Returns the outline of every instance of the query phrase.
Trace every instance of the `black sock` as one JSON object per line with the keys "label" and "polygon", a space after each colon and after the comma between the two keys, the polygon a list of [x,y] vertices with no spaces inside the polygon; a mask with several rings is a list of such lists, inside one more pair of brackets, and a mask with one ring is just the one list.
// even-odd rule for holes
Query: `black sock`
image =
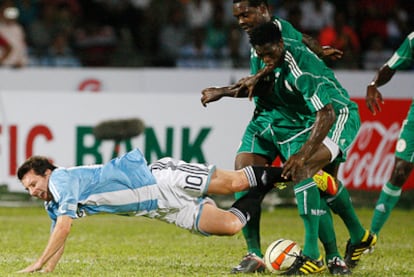
{"label": "black sock", "polygon": [[285,182],[289,181],[285,179],[281,176],[282,171],[282,167],[277,167],[255,166],[248,166],[243,169],[248,179],[250,187],[257,187],[257,189],[266,192],[270,191],[271,189],[275,187],[275,183],[280,182]]}
{"label": "black sock", "polygon": [[236,215],[240,220],[244,225],[252,218],[259,216],[261,211],[261,203],[265,195],[261,190],[253,189],[249,191],[244,196],[235,201],[229,211]]}

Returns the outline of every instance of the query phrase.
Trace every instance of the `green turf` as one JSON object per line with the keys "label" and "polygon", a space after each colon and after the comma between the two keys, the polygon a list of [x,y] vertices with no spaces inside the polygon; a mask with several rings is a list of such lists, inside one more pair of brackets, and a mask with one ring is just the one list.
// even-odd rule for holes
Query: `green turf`
{"label": "green turf", "polygon": [[[83,218],[74,222],[71,234],[66,244],[66,250],[53,275],[58,276],[233,276],[228,273],[232,266],[236,265],[245,252],[244,240],[241,234],[231,237],[204,237],[193,235],[172,225],[144,218],[136,218],[107,215]],[[22,276],[14,273],[30,264],[43,250],[48,240],[49,220],[42,208],[0,208],[0,276]],[[414,276],[414,267],[411,267],[414,255],[414,213],[408,210],[395,210],[383,230],[376,249],[373,254],[363,256],[360,264],[354,271],[353,276]],[[296,213],[295,208],[277,208],[273,211],[263,213],[262,222],[262,242],[264,247],[280,237],[296,240],[301,246],[303,242],[303,232],[302,223]],[[338,241],[342,253],[348,236],[341,222],[335,217]],[[368,226],[372,211],[364,208],[357,211],[364,225]]]}

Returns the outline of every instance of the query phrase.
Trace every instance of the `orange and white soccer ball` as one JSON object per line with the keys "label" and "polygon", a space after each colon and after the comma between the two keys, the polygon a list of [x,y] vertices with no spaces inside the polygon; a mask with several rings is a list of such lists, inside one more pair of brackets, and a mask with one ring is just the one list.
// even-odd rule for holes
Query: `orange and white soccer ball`
{"label": "orange and white soccer ball", "polygon": [[264,259],[265,264],[268,270],[273,273],[282,273],[290,268],[300,254],[301,250],[300,246],[295,242],[291,240],[281,238],[271,243],[268,247],[265,254]]}

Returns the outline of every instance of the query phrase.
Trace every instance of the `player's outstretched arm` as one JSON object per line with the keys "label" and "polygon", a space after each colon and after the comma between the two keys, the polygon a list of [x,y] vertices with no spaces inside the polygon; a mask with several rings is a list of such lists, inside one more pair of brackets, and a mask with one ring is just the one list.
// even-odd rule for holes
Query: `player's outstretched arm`
{"label": "player's outstretched arm", "polygon": [[266,66],[254,75],[249,76],[241,78],[237,83],[230,87],[238,93],[234,97],[247,97],[252,101],[253,96],[257,95],[261,93],[265,93],[273,88],[274,80],[274,75],[273,71],[277,65],[271,64],[266,64]]}
{"label": "player's outstretched arm", "polygon": [[[58,217],[55,227],[50,237],[47,245],[44,251],[37,261],[26,268],[18,272],[21,273],[30,273],[40,271],[42,270],[46,263],[49,263],[46,269],[53,268],[53,269],[58,262],[63,252],[65,241],[69,234],[71,229],[71,225],[73,220],[68,216],[63,215]],[[59,251],[63,251],[60,254]]]}
{"label": "player's outstretched arm", "polygon": [[380,112],[382,107],[379,105],[384,103],[382,95],[377,88],[389,82],[392,78],[395,73],[395,70],[391,69],[388,65],[384,64],[378,71],[372,82],[367,86],[366,97],[366,105],[373,115],[375,115],[377,111]]}
{"label": "player's outstretched arm", "polygon": [[228,97],[234,97],[237,93],[236,91],[229,86],[224,86],[226,87],[210,87],[205,89],[201,92],[202,96],[201,98],[201,102],[204,107],[206,107],[208,103],[214,102],[219,100],[223,97],[227,96]]}

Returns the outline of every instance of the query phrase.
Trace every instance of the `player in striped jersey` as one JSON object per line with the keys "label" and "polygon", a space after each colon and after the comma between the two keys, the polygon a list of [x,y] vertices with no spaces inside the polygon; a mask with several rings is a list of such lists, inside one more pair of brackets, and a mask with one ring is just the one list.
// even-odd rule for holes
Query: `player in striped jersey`
{"label": "player in striped jersey", "polygon": [[[383,187],[376,205],[371,224],[371,231],[378,234],[388,218],[392,210],[397,203],[400,197],[402,191],[402,187],[410,175],[414,167],[414,103],[413,101],[406,118],[403,122],[402,127],[396,146],[394,167],[390,179]],[[369,109],[374,115],[381,110],[380,104],[383,104],[382,94],[379,92],[378,87],[387,84],[392,78],[397,70],[408,68],[414,66],[414,32],[410,32],[400,46],[388,61],[379,69],[371,83],[367,86],[366,103]]]}
{"label": "player in striped jersey", "polygon": [[[267,94],[264,89],[260,92],[255,85],[255,91],[259,93],[246,95],[242,92],[236,91],[231,86],[220,88],[208,88],[202,92],[202,105],[219,100],[222,96],[239,97],[253,97],[256,108],[253,118],[246,129],[235,161],[236,169],[251,164],[269,164],[277,156],[281,156],[278,152],[275,138],[281,128],[290,128],[302,123],[285,118],[285,113],[282,108],[280,113],[274,109],[277,98],[273,99],[273,94]],[[339,187],[338,192],[334,197],[324,194],[320,209],[325,212],[320,221],[320,239],[324,246],[326,255],[326,259],[330,272],[334,274],[348,274],[349,271],[344,264],[336,246],[336,238],[329,208],[339,215],[347,227],[353,244],[358,243],[369,237],[369,231],[364,229],[355,213],[349,198],[349,193],[342,183],[338,182]],[[267,22],[274,22],[280,30],[284,41],[293,43],[297,41],[302,42],[320,58],[329,57],[335,59],[341,57],[342,53],[335,49],[328,47],[322,47],[310,37],[300,33],[287,21],[270,15],[266,0],[233,0],[233,13],[241,27],[249,34],[257,25]],[[248,247],[248,253],[237,267],[233,268],[232,273],[261,271],[264,267],[260,245],[259,218],[250,220],[243,231]],[[252,48],[250,63],[251,73],[256,75],[259,71],[265,76],[265,71],[261,72],[264,64]],[[338,159],[324,169],[336,178],[339,164]],[[274,122],[278,122],[278,127],[270,128]],[[246,192],[239,192],[236,196],[244,194]],[[344,90],[343,95],[347,99],[347,94]],[[341,115],[342,119],[346,116],[346,112]],[[270,79],[267,75],[263,80]],[[333,75],[328,68],[328,74]],[[299,111],[305,106],[300,106]],[[272,67],[271,72],[274,77]]]}
{"label": "player in striped jersey", "polygon": [[[285,39],[294,40],[302,42],[321,58],[329,58],[335,60],[342,57],[342,53],[340,50],[327,46],[322,47],[316,40],[309,36],[298,31],[287,21],[271,15],[267,0],[233,0],[233,14],[241,28],[249,34],[254,27],[262,23],[271,21],[276,23],[279,27]],[[279,155],[276,150],[271,138],[264,130],[250,132],[246,129],[243,139],[243,144],[239,149],[235,161],[235,169],[239,169],[248,165],[271,164]],[[247,253],[239,264],[231,270],[232,273],[240,273],[259,272],[263,271],[265,267],[261,258],[263,254],[261,250],[260,233],[260,205],[259,207],[258,216],[251,219],[243,229],[243,233],[247,246]],[[323,224],[323,227],[327,227],[331,231],[324,231],[327,235],[320,237],[324,245],[329,258],[340,256],[336,247],[332,246],[336,244],[329,208],[325,207],[328,213],[325,217],[328,224]],[[242,197],[247,192],[239,192],[235,194],[236,199]],[[344,271],[343,266],[338,266],[338,270]],[[253,65],[251,59],[251,70]],[[259,133],[263,135],[255,135]],[[254,147],[248,148],[250,146]]]}
{"label": "player in striped jersey", "polygon": [[[307,269],[307,265],[311,265],[316,269],[307,271],[307,273],[316,273],[323,265],[318,248],[319,213],[320,201],[318,192],[311,178],[316,171],[328,166],[338,169],[340,163],[345,161],[347,151],[357,134],[360,124],[360,120],[357,105],[351,101],[347,92],[336,79],[332,71],[312,52],[301,44],[294,41],[284,41],[277,25],[269,21],[259,26],[252,31],[250,40],[256,51],[257,55],[266,65],[261,67],[273,68],[276,80],[273,91],[263,105],[263,113],[277,111],[283,119],[273,122],[276,143],[280,153],[286,160],[284,164],[282,176],[291,177],[295,182],[294,189],[300,215],[304,221],[305,229],[305,240],[302,258],[287,274],[303,274]],[[370,246],[376,243],[376,236],[365,230],[354,213],[352,205],[349,203],[350,215],[357,221],[350,225],[348,221],[344,220],[350,232],[352,240],[351,245],[358,245],[366,241]],[[350,267],[355,266],[361,256],[351,256],[347,250],[344,259]],[[264,106],[271,101],[272,107]],[[333,204],[332,200],[328,199],[328,203]],[[339,193],[338,197],[345,197]]]}
{"label": "player in striped jersey", "polygon": [[[345,160],[347,150],[357,134],[360,124],[357,105],[349,99],[349,95],[336,80],[332,71],[312,52],[302,44],[293,40],[282,40],[280,25],[268,21],[262,35],[256,34],[256,39],[269,46],[265,53],[256,54],[257,50],[252,52],[254,55],[251,60],[253,76],[244,78],[233,86],[221,88],[222,92],[217,89],[211,94],[208,90],[203,91],[202,104],[218,100],[223,96],[243,97],[252,96],[256,106],[255,113],[246,130],[239,153],[262,150],[264,156],[272,149],[279,154],[286,163],[284,165],[286,176],[294,176],[297,183],[295,187],[300,212],[305,221],[308,236],[304,251],[307,261],[316,264],[315,272],[323,270],[323,264],[318,258],[317,240],[318,230],[327,255],[326,260],[331,273],[336,274],[350,274],[338,253],[333,227],[329,229],[332,224],[328,209],[319,206],[326,201],[334,212],[339,214],[346,225],[351,236],[352,244],[358,244],[366,240],[375,241],[375,237],[363,228],[351,204],[347,190],[342,186],[336,195],[325,197],[324,201],[319,201],[317,191],[308,175],[323,167],[336,176],[339,164]],[[255,85],[254,79],[262,73],[264,68],[276,78],[272,90],[267,92],[250,90],[249,85]],[[305,203],[313,205],[314,214],[304,210]],[[308,196],[316,202],[306,202],[304,195]],[[319,217],[326,222],[318,226]],[[260,140],[266,141],[268,144],[259,144]],[[219,97],[213,95],[218,91]],[[265,32],[270,32],[266,37]]]}
{"label": "player in striped jersey", "polygon": [[70,232],[72,220],[87,215],[102,213],[142,216],[158,219],[202,235],[233,235],[241,230],[249,219],[253,207],[261,203],[255,198],[248,195],[236,201],[228,211],[217,207],[212,199],[206,196],[210,194],[232,194],[237,191],[250,189],[258,194],[264,194],[274,187],[274,183],[285,180],[281,175],[281,168],[249,167],[236,171],[230,171],[219,169],[212,165],[185,162],[171,158],[163,158],[148,166],[140,150],[136,149],[103,165],[81,166],[66,168],[54,166],[46,157],[35,156],[28,159],[18,169],[17,176],[27,191],[33,196],[45,201],[45,207],[52,221],[50,239],[43,253],[38,260],[20,272],[53,271],[63,253],[65,241]]}

